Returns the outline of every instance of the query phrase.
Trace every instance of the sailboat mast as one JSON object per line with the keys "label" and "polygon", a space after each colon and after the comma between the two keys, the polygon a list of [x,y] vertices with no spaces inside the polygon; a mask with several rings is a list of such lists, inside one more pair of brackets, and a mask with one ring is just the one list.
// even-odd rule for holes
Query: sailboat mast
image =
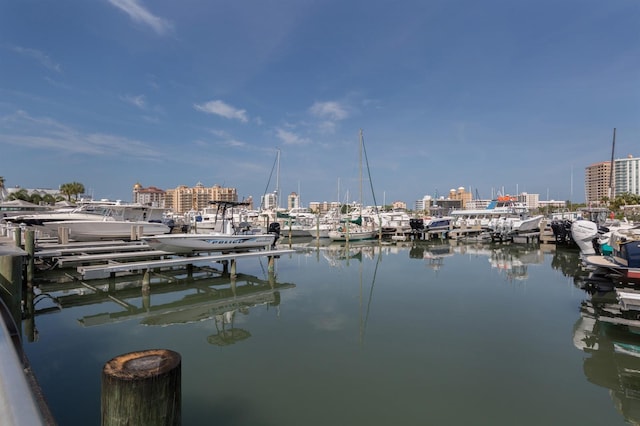
{"label": "sailboat mast", "polygon": [[279,183],[280,175],[280,154],[281,152],[279,148],[277,151],[277,160],[276,181],[276,209],[278,209],[279,211],[280,205],[280,187]]}
{"label": "sailboat mast", "polygon": [[616,128],[614,128],[613,131],[613,136],[612,149],[610,167],[610,176],[609,197],[608,197],[610,201],[615,196],[614,177],[614,158],[615,146]]}
{"label": "sailboat mast", "polygon": [[360,214],[362,214],[363,208],[363,200],[362,167],[362,160],[363,138],[363,132],[360,128],[359,137],[359,178],[360,206]]}

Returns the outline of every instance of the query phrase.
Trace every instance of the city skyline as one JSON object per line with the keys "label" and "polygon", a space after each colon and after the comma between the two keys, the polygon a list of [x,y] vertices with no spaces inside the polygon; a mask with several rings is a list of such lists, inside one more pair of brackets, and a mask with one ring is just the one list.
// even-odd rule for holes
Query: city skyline
{"label": "city skyline", "polygon": [[302,202],[359,199],[359,129],[363,129],[366,150],[363,201],[372,205],[371,185],[378,203],[400,201],[410,204],[426,195],[436,197],[461,186],[485,199],[500,193],[540,193],[540,199],[569,200],[577,204],[585,200],[584,170],[591,164],[610,160],[613,129],[617,129],[615,158],[635,155],[640,137],[640,34],[640,2],[628,0],[506,3],[501,0],[476,1],[412,0],[395,4],[381,0],[341,2],[286,1],[274,4],[251,0],[240,3],[125,0],[71,1],[62,3],[3,2],[0,6],[0,172],[9,187],[54,187],[66,182],[79,181],[98,198],[129,199],[132,181],[165,188],[196,184],[234,186],[240,198],[258,198],[276,187],[274,160],[280,151],[279,187],[282,193],[299,192]]}

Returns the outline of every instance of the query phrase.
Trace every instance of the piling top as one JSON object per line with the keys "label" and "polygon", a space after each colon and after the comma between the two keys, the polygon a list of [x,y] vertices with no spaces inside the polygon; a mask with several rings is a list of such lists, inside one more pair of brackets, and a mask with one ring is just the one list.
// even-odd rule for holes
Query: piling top
{"label": "piling top", "polygon": [[179,366],[182,357],[176,352],[165,349],[149,349],[151,350],[138,351],[118,356],[112,359],[106,363],[103,370],[103,374],[108,376],[117,378],[121,380],[137,380],[164,374]]}

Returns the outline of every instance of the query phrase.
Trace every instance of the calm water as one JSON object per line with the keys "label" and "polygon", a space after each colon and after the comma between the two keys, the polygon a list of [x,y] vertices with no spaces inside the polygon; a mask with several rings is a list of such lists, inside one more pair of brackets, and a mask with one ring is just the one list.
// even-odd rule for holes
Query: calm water
{"label": "calm water", "polygon": [[[627,328],[597,323],[585,316],[592,298],[575,284],[578,265],[577,251],[484,245],[438,244],[322,246],[300,243],[295,253],[277,260],[275,277],[268,277],[266,259],[239,260],[237,281],[196,273],[191,279],[179,272],[168,283],[165,276],[152,275],[151,294],[143,298],[138,281],[117,281],[109,294],[120,303],[87,289],[78,290],[55,277],[41,290],[59,298],[64,309],[35,316],[36,340],[24,346],[54,414],[61,425],[100,424],[100,381],[102,366],[113,357],[136,350],[167,348],[182,354],[183,425],[470,425],[620,425],[639,420],[640,363],[636,357],[614,353],[614,342],[640,343]],[[51,299],[39,296],[35,309],[52,307]]]}

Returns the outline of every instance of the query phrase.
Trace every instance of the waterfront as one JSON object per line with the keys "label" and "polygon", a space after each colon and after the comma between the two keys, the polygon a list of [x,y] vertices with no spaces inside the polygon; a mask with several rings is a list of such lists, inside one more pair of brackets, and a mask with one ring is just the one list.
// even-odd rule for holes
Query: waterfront
{"label": "waterfront", "polygon": [[[579,260],[576,250],[505,245],[467,245],[448,241],[391,245],[364,244],[316,246],[313,242],[294,246],[298,252],[277,259],[275,276],[269,276],[267,265],[258,258],[240,262],[236,281],[202,273],[193,279],[179,275],[170,278],[152,275],[149,295],[140,290],[140,283],[119,282],[107,296],[86,289],[79,291],[61,283],[61,274],[51,274],[51,283],[40,287],[64,306],[58,311],[50,298],[39,295],[35,307],[44,313],[25,323],[25,349],[56,419],[62,425],[100,423],[100,373],[105,362],[118,355],[142,349],[167,348],[182,354],[182,416],[184,425],[325,425],[449,424],[526,425],[552,424],[609,425],[635,423],[639,379],[617,365],[619,358],[609,352],[604,331],[590,354],[573,344],[584,320],[580,310],[591,297],[576,285]],[[633,336],[616,326],[617,335]]]}

